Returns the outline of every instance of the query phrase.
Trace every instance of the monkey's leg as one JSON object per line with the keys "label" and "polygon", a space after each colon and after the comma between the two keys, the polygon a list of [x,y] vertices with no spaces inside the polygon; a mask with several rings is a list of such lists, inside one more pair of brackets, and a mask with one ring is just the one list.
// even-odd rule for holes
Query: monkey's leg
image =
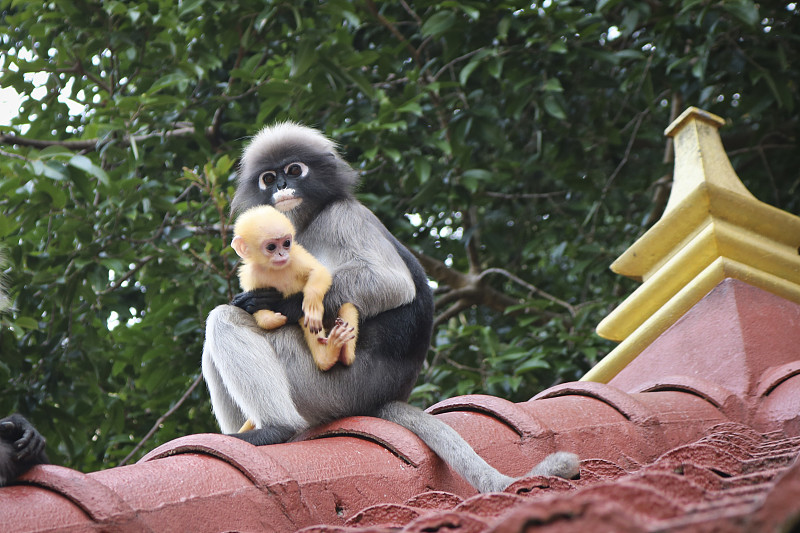
{"label": "monkey's leg", "polygon": [[[300,342],[299,332],[293,328],[281,328],[268,332],[259,329],[251,315],[236,307],[223,305],[212,310],[207,319],[203,359],[203,373],[211,395],[212,407],[223,432],[231,434],[237,431],[249,417],[259,429],[241,434],[240,438],[259,444],[285,441],[295,433],[308,428],[309,424],[298,412],[291,398],[290,386],[284,365],[273,346],[289,346]],[[291,353],[282,353],[281,357],[294,357]]]}
{"label": "monkey's leg", "polygon": [[234,401],[223,382],[221,377],[214,362],[215,357],[211,353],[207,339],[202,359],[202,374],[209,390],[212,407],[213,412],[223,433],[229,433],[235,430],[242,425],[246,418],[241,409]]}
{"label": "monkey's leg", "polygon": [[253,315],[257,323],[262,329],[271,330],[285,325],[287,321],[287,317],[279,313],[268,310],[258,310]]}
{"label": "monkey's leg", "polygon": [[355,359],[355,349],[358,336],[358,321],[359,317],[357,309],[353,304],[349,302],[342,305],[339,310],[338,316],[347,324],[352,328],[352,332],[353,338],[346,343],[340,352],[337,360],[348,366],[352,364]]}

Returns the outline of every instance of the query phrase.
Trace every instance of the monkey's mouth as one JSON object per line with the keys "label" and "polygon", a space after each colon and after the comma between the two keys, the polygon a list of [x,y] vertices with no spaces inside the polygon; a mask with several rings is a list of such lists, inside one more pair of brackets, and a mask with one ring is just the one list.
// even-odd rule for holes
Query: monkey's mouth
{"label": "monkey's mouth", "polygon": [[275,193],[273,196],[274,207],[281,212],[287,212],[293,209],[302,203],[302,198],[295,196],[295,192],[294,189],[285,189]]}

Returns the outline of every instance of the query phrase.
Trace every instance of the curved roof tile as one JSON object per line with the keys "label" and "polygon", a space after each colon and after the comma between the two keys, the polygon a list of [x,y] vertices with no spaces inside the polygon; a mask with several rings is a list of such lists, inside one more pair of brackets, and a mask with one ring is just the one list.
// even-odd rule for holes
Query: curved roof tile
{"label": "curved roof tile", "polygon": [[[674,341],[687,320],[730,320],[731,305],[712,305],[731,298],[742,308],[754,296],[763,310],[775,296],[730,279],[699,304],[704,311],[680,320],[641,354],[636,362],[608,384],[584,382],[562,384],[517,404],[489,396],[466,396],[442,402],[428,409],[461,434],[490,463],[509,475],[522,475],[554,449],[573,451],[582,458],[580,479],[529,477],[515,482],[504,493],[477,495],[412,433],[389,422],[369,417],[352,417],[309,431],[294,442],[258,448],[224,435],[190,435],[151,450],[138,464],[85,474],[53,465],[38,466],[22,477],[18,485],[0,489],[0,523],[8,531],[292,531],[304,528],[308,532],[434,531],[457,527],[465,531],[509,533],[534,524],[541,531],[580,531],[591,523],[593,531],[762,531],[793,526],[800,515],[800,375],[799,356],[777,341],[756,360],[757,347],[747,339],[725,341],[723,352],[710,347],[704,356],[716,358],[716,364],[747,368],[750,387],[729,389],[723,373],[697,373],[712,363],[695,364],[684,357],[701,351],[678,352]],[[758,337],[781,335],[786,322],[761,320]],[[701,331],[696,323],[688,331]]]}

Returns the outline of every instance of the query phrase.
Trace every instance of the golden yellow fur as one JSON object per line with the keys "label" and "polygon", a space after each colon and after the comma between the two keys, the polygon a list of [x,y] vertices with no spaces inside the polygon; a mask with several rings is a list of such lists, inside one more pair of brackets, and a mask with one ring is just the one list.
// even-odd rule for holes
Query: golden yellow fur
{"label": "golden yellow fur", "polygon": [[[315,362],[321,370],[329,370],[338,360],[348,366],[355,359],[355,345],[358,332],[358,312],[353,304],[345,303],[339,310],[337,324],[327,337],[322,325],[324,308],[323,299],[332,282],[330,272],[312,255],[300,245],[294,242],[295,229],[288,218],[271,206],[260,206],[248,210],[239,217],[234,227],[235,236],[232,245],[244,262],[238,271],[241,287],[247,291],[262,288],[276,288],[284,297],[303,292],[302,308],[304,316],[300,324]],[[287,317],[269,310],[260,310],[253,315],[259,326],[265,329],[274,329],[286,323]],[[285,263],[278,265],[265,250],[265,243],[272,242],[278,244],[287,239],[291,240],[291,246],[287,248],[288,258]]]}

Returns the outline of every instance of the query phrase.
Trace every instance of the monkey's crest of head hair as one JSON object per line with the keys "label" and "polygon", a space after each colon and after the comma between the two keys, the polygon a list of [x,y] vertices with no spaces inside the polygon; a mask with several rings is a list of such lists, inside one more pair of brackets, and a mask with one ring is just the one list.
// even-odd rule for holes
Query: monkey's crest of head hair
{"label": "monkey's crest of head hair", "polygon": [[278,238],[289,234],[295,236],[295,229],[291,221],[282,213],[273,207],[268,205],[261,205],[247,210],[238,217],[234,226],[234,235],[239,235],[245,237],[250,237],[255,236],[267,238]]}
{"label": "monkey's crest of head hair", "polygon": [[316,151],[338,155],[336,144],[318,130],[291,121],[287,121],[265,127],[256,134],[245,148],[243,154],[243,161],[248,161],[255,154],[269,153],[272,149],[288,145],[303,145]]}

